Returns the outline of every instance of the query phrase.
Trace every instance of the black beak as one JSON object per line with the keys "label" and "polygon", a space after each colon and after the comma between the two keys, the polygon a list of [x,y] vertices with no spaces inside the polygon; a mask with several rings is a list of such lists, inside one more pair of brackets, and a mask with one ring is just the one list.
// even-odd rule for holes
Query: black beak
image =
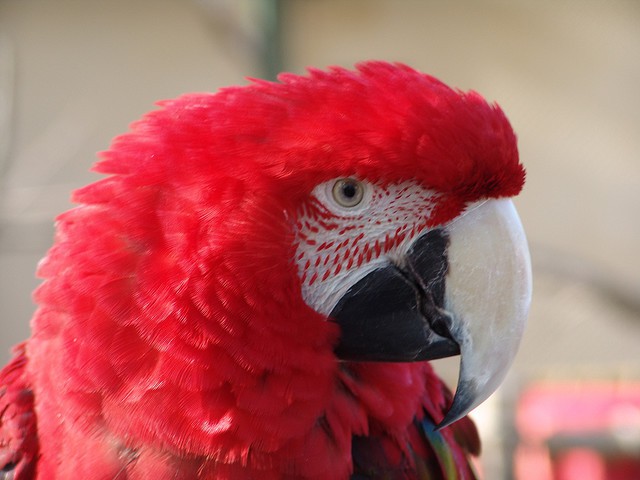
{"label": "black beak", "polygon": [[339,359],[357,361],[415,361],[432,360],[460,354],[460,348],[450,333],[451,317],[444,309],[445,279],[448,268],[447,256],[448,236],[443,229],[435,229],[420,237],[406,255],[396,263],[391,262],[373,271],[352,286],[336,305],[330,315],[341,327],[341,337],[335,351]]}

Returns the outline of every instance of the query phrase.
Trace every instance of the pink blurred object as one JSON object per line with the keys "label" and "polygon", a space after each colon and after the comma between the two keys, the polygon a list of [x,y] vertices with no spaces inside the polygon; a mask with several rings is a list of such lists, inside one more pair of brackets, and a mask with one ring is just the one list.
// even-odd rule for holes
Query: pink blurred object
{"label": "pink blurred object", "polygon": [[517,480],[640,480],[640,382],[601,382],[540,382],[526,389],[518,402],[516,420],[520,442],[516,450],[515,463],[515,472]]}

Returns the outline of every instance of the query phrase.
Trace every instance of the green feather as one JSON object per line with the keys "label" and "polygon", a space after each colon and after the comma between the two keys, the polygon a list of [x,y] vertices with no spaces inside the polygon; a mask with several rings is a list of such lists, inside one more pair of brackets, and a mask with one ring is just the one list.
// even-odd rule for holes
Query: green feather
{"label": "green feather", "polygon": [[426,417],[420,424],[425,435],[438,460],[445,478],[448,480],[458,480],[459,478],[452,452],[449,445],[441,433],[436,428],[435,424],[428,419]]}

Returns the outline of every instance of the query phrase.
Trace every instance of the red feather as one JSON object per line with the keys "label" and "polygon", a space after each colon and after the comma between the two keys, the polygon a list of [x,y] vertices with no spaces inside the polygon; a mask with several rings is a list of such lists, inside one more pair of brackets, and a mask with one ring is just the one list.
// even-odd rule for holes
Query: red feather
{"label": "red feather", "polygon": [[27,360],[24,351],[24,344],[20,344],[13,349],[14,357],[11,362],[0,371],[0,479],[25,480],[33,478],[36,466],[38,451],[38,445],[35,414],[33,408],[33,394],[24,371]]}

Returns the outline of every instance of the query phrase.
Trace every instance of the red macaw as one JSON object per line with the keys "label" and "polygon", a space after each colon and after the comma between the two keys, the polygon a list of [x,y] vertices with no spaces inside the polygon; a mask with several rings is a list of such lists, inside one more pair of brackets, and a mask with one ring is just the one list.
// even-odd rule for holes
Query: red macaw
{"label": "red macaw", "polygon": [[[214,94],[192,94],[162,103],[115,140],[94,170],[109,176],[74,193],[77,207],[59,216],[55,243],[37,270],[44,283],[37,289],[31,339],[15,348],[13,360],[0,372],[0,479],[414,479],[474,479],[469,457],[479,452],[478,434],[466,414],[491,394],[502,380],[519,344],[530,300],[530,270],[525,236],[510,198],[522,189],[525,173],[518,159],[515,135],[502,111],[473,92],[463,93],[399,63],[366,62],[353,71],[340,68],[279,76],[279,83],[256,80],[245,86],[226,88]],[[426,361],[461,353],[460,377],[454,398]]]}

